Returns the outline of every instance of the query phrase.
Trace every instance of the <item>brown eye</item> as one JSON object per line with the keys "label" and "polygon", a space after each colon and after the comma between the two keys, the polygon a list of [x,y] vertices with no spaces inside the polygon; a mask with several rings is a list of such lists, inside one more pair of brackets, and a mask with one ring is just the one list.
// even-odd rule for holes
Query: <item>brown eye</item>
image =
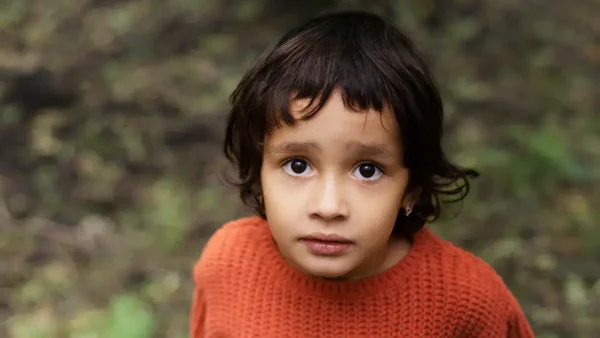
{"label": "brown eye", "polygon": [[381,177],[383,173],[379,166],[373,163],[368,162],[362,163],[358,166],[356,168],[353,172],[353,176],[354,176],[361,180],[368,181],[374,181]]}
{"label": "brown eye", "polygon": [[312,169],[308,163],[304,160],[300,159],[292,159],[285,163],[283,166],[284,171],[288,174],[292,176],[303,176],[312,174]]}
{"label": "brown eye", "polygon": [[307,168],[307,163],[301,160],[292,160],[290,166],[292,171],[297,174],[302,174]]}
{"label": "brown eye", "polygon": [[376,168],[374,165],[370,164],[363,164],[359,166],[359,171],[363,178],[370,178],[374,176],[376,173]]}

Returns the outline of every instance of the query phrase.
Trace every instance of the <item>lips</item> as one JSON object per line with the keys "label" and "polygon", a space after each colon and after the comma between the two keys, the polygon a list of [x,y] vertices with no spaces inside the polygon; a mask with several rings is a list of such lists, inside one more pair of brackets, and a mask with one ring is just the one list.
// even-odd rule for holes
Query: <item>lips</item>
{"label": "lips", "polygon": [[317,255],[330,256],[338,255],[342,254],[352,247],[354,243],[350,240],[335,234],[327,234],[315,233],[300,239],[300,242],[304,244],[310,252]]}

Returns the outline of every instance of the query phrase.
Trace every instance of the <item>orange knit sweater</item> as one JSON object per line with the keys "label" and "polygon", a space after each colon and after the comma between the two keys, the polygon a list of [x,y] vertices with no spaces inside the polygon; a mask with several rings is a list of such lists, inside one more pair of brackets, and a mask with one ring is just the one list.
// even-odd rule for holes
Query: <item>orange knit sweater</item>
{"label": "orange knit sweater", "polygon": [[234,338],[257,337],[261,338],[350,337],[535,337],[518,303],[494,270],[480,259],[439,238],[426,228],[418,232],[409,254],[392,268],[380,274],[363,280],[342,282],[315,279],[304,275],[288,266],[280,256],[273,242],[266,222],[256,216],[231,222],[219,229],[208,241],[201,257],[194,269],[195,290],[191,314],[190,338]]}

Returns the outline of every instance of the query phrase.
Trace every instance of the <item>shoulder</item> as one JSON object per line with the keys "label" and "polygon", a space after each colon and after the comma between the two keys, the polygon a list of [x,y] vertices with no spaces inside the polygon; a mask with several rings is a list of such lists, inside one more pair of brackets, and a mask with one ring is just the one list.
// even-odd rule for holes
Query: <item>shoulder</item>
{"label": "shoulder", "polygon": [[208,279],[212,279],[226,275],[230,271],[234,271],[242,267],[247,263],[243,260],[251,256],[247,254],[256,248],[258,239],[265,236],[268,232],[268,228],[265,221],[259,217],[245,217],[226,223],[214,232],[208,239],[203,248],[199,258],[196,262],[193,269],[194,280],[198,283],[204,282]]}
{"label": "shoulder", "polygon": [[466,288],[474,288],[474,291],[490,291],[498,288],[505,289],[506,287],[502,278],[489,263],[473,253],[453,243],[442,238],[429,229],[424,229],[421,241],[428,246],[427,252],[429,253],[430,259],[434,259],[442,268],[442,272],[445,278],[449,279],[455,282],[457,287]]}
{"label": "shoulder", "polygon": [[471,295],[469,302],[472,306],[481,309],[500,311],[500,305],[504,306],[509,304],[511,300],[511,293],[503,279],[489,263],[472,253],[461,248],[455,246],[452,251],[456,261],[454,273],[459,291],[461,291]]}
{"label": "shoulder", "polygon": [[445,267],[444,272],[446,286],[456,301],[453,311],[466,335],[488,334],[486,332],[496,332],[504,334],[510,327],[511,323],[515,320],[526,320],[517,301],[503,279],[490,264],[478,256],[449,242],[439,239],[441,255]]}

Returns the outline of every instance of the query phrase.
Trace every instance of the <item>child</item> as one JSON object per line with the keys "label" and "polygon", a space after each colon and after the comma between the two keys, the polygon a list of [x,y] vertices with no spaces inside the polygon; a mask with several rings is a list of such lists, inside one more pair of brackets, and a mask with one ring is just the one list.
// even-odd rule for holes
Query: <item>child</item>
{"label": "child", "polygon": [[191,337],[295,337],[533,337],[533,333],[517,301],[494,270],[483,261],[436,236],[423,225],[437,218],[443,198],[459,201],[469,193],[469,178],[477,176],[475,170],[463,169],[449,162],[441,147],[443,111],[440,96],[423,60],[406,37],[374,14],[347,12],[317,16],[286,34],[270,52],[249,70],[231,97],[233,105],[226,129],[225,152],[239,170],[239,186],[242,200],[259,214],[227,223],[211,237],[194,269],[195,290],[191,316]]}

